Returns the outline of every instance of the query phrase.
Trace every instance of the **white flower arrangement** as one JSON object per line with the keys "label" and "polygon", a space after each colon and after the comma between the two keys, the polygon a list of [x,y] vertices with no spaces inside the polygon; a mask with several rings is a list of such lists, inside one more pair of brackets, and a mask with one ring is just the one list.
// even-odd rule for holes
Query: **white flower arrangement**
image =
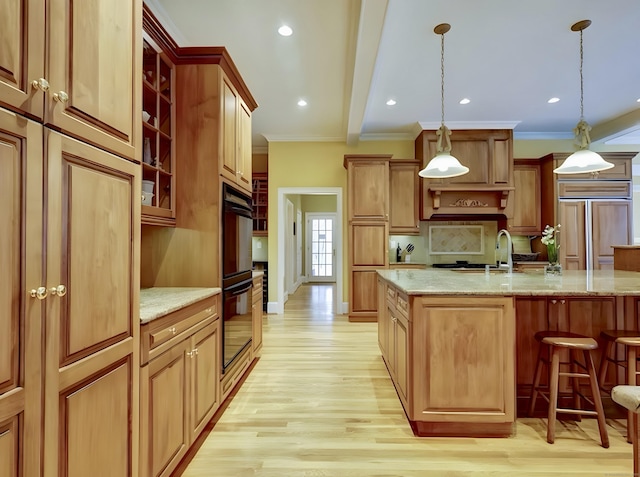
{"label": "white flower arrangement", "polygon": [[541,241],[547,248],[549,262],[554,263],[558,262],[558,251],[560,247],[558,237],[562,225],[558,224],[554,227],[547,224],[543,232]]}

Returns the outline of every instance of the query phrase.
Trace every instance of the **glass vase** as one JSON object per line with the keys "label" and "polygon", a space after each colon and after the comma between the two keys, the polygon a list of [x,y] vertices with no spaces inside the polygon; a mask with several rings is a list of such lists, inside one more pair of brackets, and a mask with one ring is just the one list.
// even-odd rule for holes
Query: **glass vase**
{"label": "glass vase", "polygon": [[557,276],[562,275],[562,267],[560,263],[558,262],[550,262],[549,264],[545,265],[544,270],[545,276]]}

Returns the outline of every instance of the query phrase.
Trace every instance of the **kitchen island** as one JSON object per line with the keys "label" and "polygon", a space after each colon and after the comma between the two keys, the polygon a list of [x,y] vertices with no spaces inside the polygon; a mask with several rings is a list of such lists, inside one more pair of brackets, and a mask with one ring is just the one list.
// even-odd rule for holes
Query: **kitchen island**
{"label": "kitchen island", "polygon": [[[534,338],[535,332],[541,330],[573,331],[598,339],[602,329],[638,329],[640,293],[640,273],[625,271],[565,271],[562,276],[546,277],[541,270],[510,274],[496,271],[488,274],[483,270],[425,270],[378,270],[378,336],[382,354],[408,418],[417,436],[508,436],[513,434],[518,409],[526,407],[536,361],[538,345]],[[615,372],[609,372],[608,386],[614,383]]]}

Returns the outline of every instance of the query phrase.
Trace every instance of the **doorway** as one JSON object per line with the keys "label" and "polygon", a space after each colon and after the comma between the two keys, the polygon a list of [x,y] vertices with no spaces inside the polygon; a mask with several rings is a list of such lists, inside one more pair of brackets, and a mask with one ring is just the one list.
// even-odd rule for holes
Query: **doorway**
{"label": "doorway", "polygon": [[312,282],[334,282],[336,277],[335,256],[335,214],[330,214],[311,212],[306,214],[305,226],[306,244],[306,271],[307,281]]}
{"label": "doorway", "polygon": [[335,256],[332,261],[335,267],[335,288],[334,313],[339,314],[344,314],[348,308],[348,303],[343,302],[343,251],[342,244],[343,214],[342,187],[292,187],[288,188],[278,188],[278,197],[277,201],[278,211],[277,219],[278,225],[277,254],[275,262],[277,262],[277,273],[271,277],[275,279],[275,283],[270,281],[270,285],[276,289],[277,302],[268,302],[268,313],[284,314],[284,305],[288,297],[287,282],[287,270],[286,257],[297,256],[296,250],[288,249],[286,237],[288,228],[287,219],[287,202],[290,196],[323,195],[334,196],[336,205],[333,235],[333,245],[335,249]]}

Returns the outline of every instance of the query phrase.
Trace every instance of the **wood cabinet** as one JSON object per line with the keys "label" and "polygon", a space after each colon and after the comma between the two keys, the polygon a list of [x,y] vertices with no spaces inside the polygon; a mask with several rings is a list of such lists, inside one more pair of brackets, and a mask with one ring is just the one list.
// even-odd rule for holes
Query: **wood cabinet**
{"label": "wood cabinet", "polygon": [[166,316],[144,324],[141,331],[141,357],[143,365],[140,372],[141,432],[141,445],[140,476],[169,476],[220,406],[220,344],[219,295],[200,301]]}
{"label": "wood cabinet", "polygon": [[423,296],[414,300],[411,315],[411,336],[413,369],[411,374],[413,403],[408,412],[409,418],[414,421],[422,434],[456,435],[511,435],[515,419],[515,311],[513,297],[445,297]]}
{"label": "wood cabinet", "polygon": [[262,348],[263,310],[263,276],[258,276],[253,279],[252,306],[252,348],[254,357],[258,356]]}
{"label": "wood cabinet", "polygon": [[220,81],[220,109],[221,127],[220,136],[222,140],[222,152],[220,164],[220,174],[246,190],[251,191],[251,110],[247,107],[229,78],[222,74]]}
{"label": "wood cabinet", "polygon": [[349,280],[349,321],[377,321],[378,304],[376,268],[388,268],[389,199],[389,165],[390,155],[344,155],[344,165],[347,170],[348,186],[347,194],[348,200],[348,257],[350,273]]}
{"label": "wood cabinet", "polygon": [[[513,187],[513,130],[501,129],[499,130],[454,130],[451,135],[452,153],[461,163],[469,168],[469,172],[461,176],[444,179],[422,179],[420,211],[420,220],[429,220],[432,216],[445,215],[485,215],[490,214],[509,215],[512,211],[507,207]],[[415,143],[415,157],[420,160],[423,168],[435,156],[437,145],[436,131],[423,130],[417,137]]]}
{"label": "wood cabinet", "polygon": [[347,171],[347,177],[348,217],[349,221],[358,220],[372,220],[389,221],[389,161],[392,155],[344,155],[344,164]]}
{"label": "wood cabinet", "polygon": [[254,173],[252,176],[253,185],[252,186],[253,210],[253,236],[268,236],[268,173]]}
{"label": "wood cabinet", "polygon": [[42,437],[41,430],[42,408],[42,318],[45,308],[45,301],[29,295],[30,289],[42,295],[48,292],[43,270],[43,193],[42,126],[7,110],[0,109],[0,194],[3,206],[0,210],[0,223],[5,224],[0,237],[0,261],[3,265],[1,274],[4,292],[0,294],[0,393],[0,476],[36,476],[40,474]]}
{"label": "wood cabinet", "polygon": [[69,9],[65,0],[46,0],[46,7],[40,2],[25,0],[3,0],[0,4],[7,21],[0,34],[0,43],[6,46],[0,56],[0,69],[7,74],[0,75],[0,104],[50,125],[65,133],[130,159],[139,159],[137,151],[140,93],[139,74],[133,72],[139,62],[141,18],[141,1],[118,0],[107,2],[100,0],[88,0]]}
{"label": "wood cabinet", "polygon": [[0,78],[0,105],[13,110],[0,109],[0,180],[7,231],[0,239],[0,260],[6,267],[3,276],[7,292],[0,295],[2,314],[0,348],[0,472],[4,475],[78,476],[101,472],[122,476],[138,475],[138,428],[139,318],[138,314],[140,218],[140,166],[131,161],[140,159],[141,69],[141,2],[88,0],[71,8],[61,0],[43,2],[4,0],[0,3],[7,28],[0,29]]}
{"label": "wood cabinet", "polygon": [[541,194],[540,190],[541,184],[539,160],[516,160],[514,163],[514,169],[513,173],[514,181],[514,190],[510,199],[510,205],[513,209],[512,218],[508,220],[508,229],[511,234],[534,235],[538,235],[542,234],[540,200]]}
{"label": "wood cabinet", "polygon": [[392,235],[419,235],[419,160],[391,160],[389,163],[389,233]]}
{"label": "wood cabinet", "polygon": [[139,216],[140,166],[45,128],[45,153],[47,166],[46,227],[46,285],[49,289],[44,332],[45,393],[44,398],[44,475],[89,475],[99,468],[109,468],[112,475],[128,476],[137,474],[138,399],[138,350],[139,328],[137,271],[139,266]]}
{"label": "wood cabinet", "polygon": [[[143,197],[142,202],[142,224],[175,226],[176,199],[175,188],[175,107],[175,76],[173,63],[164,51],[149,35],[145,33],[143,41],[142,84],[143,113],[142,123],[143,127],[142,162]],[[146,191],[146,186],[152,190]]]}
{"label": "wood cabinet", "polygon": [[567,269],[613,269],[613,245],[629,245],[632,240],[632,184],[630,178],[631,160],[637,153],[602,153],[603,158],[616,164],[613,169],[595,174],[589,181],[584,177],[559,176],[553,173],[553,169],[561,164],[568,154],[550,154],[541,158],[541,198],[542,224],[562,224],[560,260],[563,267]]}

